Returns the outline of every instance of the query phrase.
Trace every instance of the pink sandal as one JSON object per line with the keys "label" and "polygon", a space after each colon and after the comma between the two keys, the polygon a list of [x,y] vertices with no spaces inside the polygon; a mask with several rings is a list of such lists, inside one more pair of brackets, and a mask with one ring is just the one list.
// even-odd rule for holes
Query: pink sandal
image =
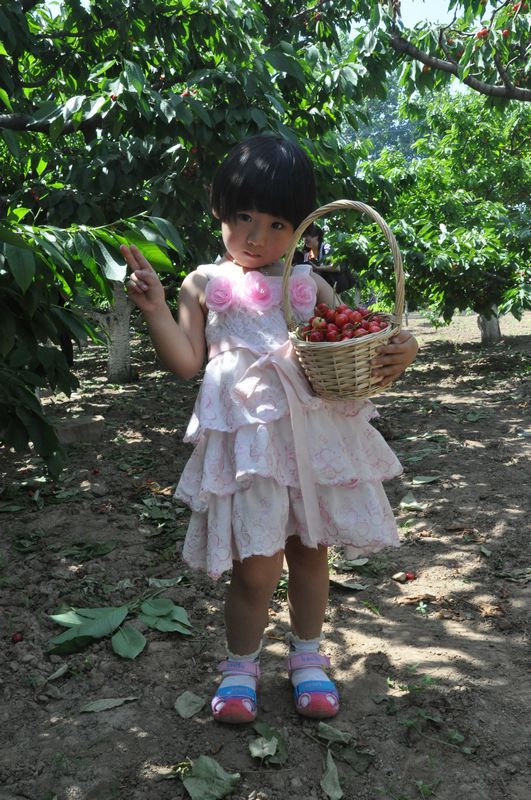
{"label": "pink sandal", "polygon": [[[335,684],[330,680],[311,680],[301,682],[294,689],[294,697],[296,709],[300,715],[316,719],[324,719],[336,716],[339,710],[339,696]],[[290,678],[294,671],[301,668],[312,667],[329,668],[330,664],[329,658],[316,653],[299,653],[288,656],[288,667]]]}
{"label": "pink sandal", "polygon": [[[213,716],[217,721],[225,723],[240,724],[251,722],[257,717],[257,698],[255,689],[245,686],[234,685],[219,688],[213,698],[211,704]],[[258,679],[260,675],[260,668],[258,662],[227,660],[221,661],[218,665],[218,671],[223,673],[223,677],[239,675],[251,676]]]}

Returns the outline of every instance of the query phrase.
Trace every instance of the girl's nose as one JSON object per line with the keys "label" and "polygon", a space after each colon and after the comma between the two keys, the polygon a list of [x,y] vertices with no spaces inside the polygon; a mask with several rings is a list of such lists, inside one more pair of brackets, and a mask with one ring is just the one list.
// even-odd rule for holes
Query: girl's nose
{"label": "girl's nose", "polygon": [[263,244],[265,236],[264,230],[263,226],[259,225],[255,225],[249,230],[247,238],[247,243],[256,246]]}

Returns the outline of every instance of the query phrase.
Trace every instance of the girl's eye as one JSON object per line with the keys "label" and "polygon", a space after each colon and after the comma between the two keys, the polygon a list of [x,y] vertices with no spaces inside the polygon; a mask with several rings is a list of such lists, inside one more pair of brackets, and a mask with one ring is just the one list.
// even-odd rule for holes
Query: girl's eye
{"label": "girl's eye", "polygon": [[237,219],[242,221],[245,222],[249,222],[251,219],[250,215],[242,212],[237,213]]}
{"label": "girl's eye", "polygon": [[284,225],[283,223],[279,222],[274,222],[272,225],[272,227],[276,230],[283,230],[285,226]]}

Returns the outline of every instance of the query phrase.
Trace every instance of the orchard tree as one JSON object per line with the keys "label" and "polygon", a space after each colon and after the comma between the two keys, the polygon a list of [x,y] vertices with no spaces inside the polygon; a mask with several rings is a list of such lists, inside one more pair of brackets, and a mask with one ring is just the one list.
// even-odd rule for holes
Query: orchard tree
{"label": "orchard tree", "polygon": [[[531,102],[531,44],[530,37],[531,13],[528,1],[494,0],[448,0],[447,24],[420,23],[410,30],[404,26],[400,12],[401,0],[380,0],[380,2],[353,2],[354,17],[358,34],[355,41],[360,60],[366,64],[373,58],[384,62],[388,69],[390,64],[399,63],[403,65],[401,81],[408,91],[432,89],[440,89],[454,79],[489,99],[489,104],[504,107],[509,100]],[[392,60],[391,53],[396,54],[397,60]]]}
{"label": "orchard tree", "polygon": [[[220,251],[210,218],[208,189],[215,166],[233,143],[252,133],[270,131],[296,137],[312,157],[318,174],[321,203],[342,196],[370,198],[370,187],[356,172],[359,155],[365,152],[363,144],[339,141],[342,125],[358,126],[358,107],[366,97],[385,97],[387,74],[403,64],[403,81],[419,88],[437,87],[453,74],[477,90],[492,84],[492,98],[529,100],[529,84],[525,41],[527,4],[499,4],[480,37],[473,28],[483,3],[472,0],[449,4],[458,12],[444,31],[425,25],[408,32],[400,25],[399,2],[255,0],[67,0],[51,9],[43,0],[4,0],[0,8],[0,157],[3,167],[0,176],[0,370],[9,371],[0,396],[3,441],[18,447],[29,437],[44,454],[52,452],[53,435],[38,438],[43,420],[34,390],[47,383],[64,389],[75,379],[64,365],[49,366],[60,354],[47,348],[69,329],[78,337],[94,334],[85,317],[65,307],[65,303],[123,300],[125,266],[117,248],[124,238],[151,247],[150,258],[178,276]],[[128,343],[129,304],[121,302],[107,316],[122,329],[122,341]],[[448,50],[449,70],[438,62],[451,37],[464,43],[463,54]]]}
{"label": "orchard tree", "polygon": [[[345,120],[356,125],[355,104],[377,89],[385,73],[375,60],[367,67],[351,62],[350,54],[342,49],[338,31],[348,32],[351,23],[340,2],[324,23],[314,3],[201,0],[103,0],[93,1],[65,0],[54,13],[42,0],[7,0],[0,9],[0,85],[1,179],[0,349],[2,440],[20,449],[30,438],[42,454],[52,459],[56,442],[35,398],[35,389],[46,384],[68,391],[75,380],[54,344],[69,330],[77,339],[92,332],[85,316],[64,307],[79,302],[116,301],[105,317],[119,328],[111,337],[128,345],[130,303],[124,302],[125,265],[117,247],[125,239],[139,243],[156,266],[183,275],[201,261],[213,259],[221,248],[210,221],[208,190],[214,170],[229,148],[246,135],[268,130],[298,139],[314,159],[321,181],[322,201],[366,192],[355,175],[357,146],[339,147],[336,133]],[[120,370],[120,380],[127,371],[127,358],[117,357]]]}
{"label": "orchard tree", "polygon": [[[410,161],[397,149],[388,148],[376,159],[365,164],[365,176],[368,181],[374,173],[382,182],[377,197],[373,198],[395,232],[401,246],[407,271],[408,299],[415,305],[429,305],[448,323],[455,311],[470,308],[476,310],[484,344],[499,340],[498,312],[511,313],[519,319],[525,309],[531,309],[531,210],[529,200],[531,193],[531,107],[517,104],[505,115],[492,114],[479,97],[470,94],[457,96],[442,93],[427,102],[419,102],[417,109],[427,133],[413,145],[417,157]],[[371,263],[372,275],[381,278],[382,259],[378,257]]]}

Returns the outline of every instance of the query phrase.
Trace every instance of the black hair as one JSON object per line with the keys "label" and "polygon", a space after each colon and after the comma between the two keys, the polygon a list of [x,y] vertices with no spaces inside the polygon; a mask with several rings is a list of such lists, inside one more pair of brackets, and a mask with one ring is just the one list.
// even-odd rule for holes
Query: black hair
{"label": "black hair", "polygon": [[211,191],[211,203],[213,211],[221,221],[234,220],[238,211],[251,210],[280,217],[290,222],[295,229],[316,206],[316,192],[313,168],[310,159],[299,146],[280,136],[274,135],[257,135],[244,140],[233,148],[215,173]]}
{"label": "black hair", "polygon": [[318,237],[319,248],[322,245],[324,237],[324,232],[322,228],[313,223],[310,227],[305,230],[304,236]]}

